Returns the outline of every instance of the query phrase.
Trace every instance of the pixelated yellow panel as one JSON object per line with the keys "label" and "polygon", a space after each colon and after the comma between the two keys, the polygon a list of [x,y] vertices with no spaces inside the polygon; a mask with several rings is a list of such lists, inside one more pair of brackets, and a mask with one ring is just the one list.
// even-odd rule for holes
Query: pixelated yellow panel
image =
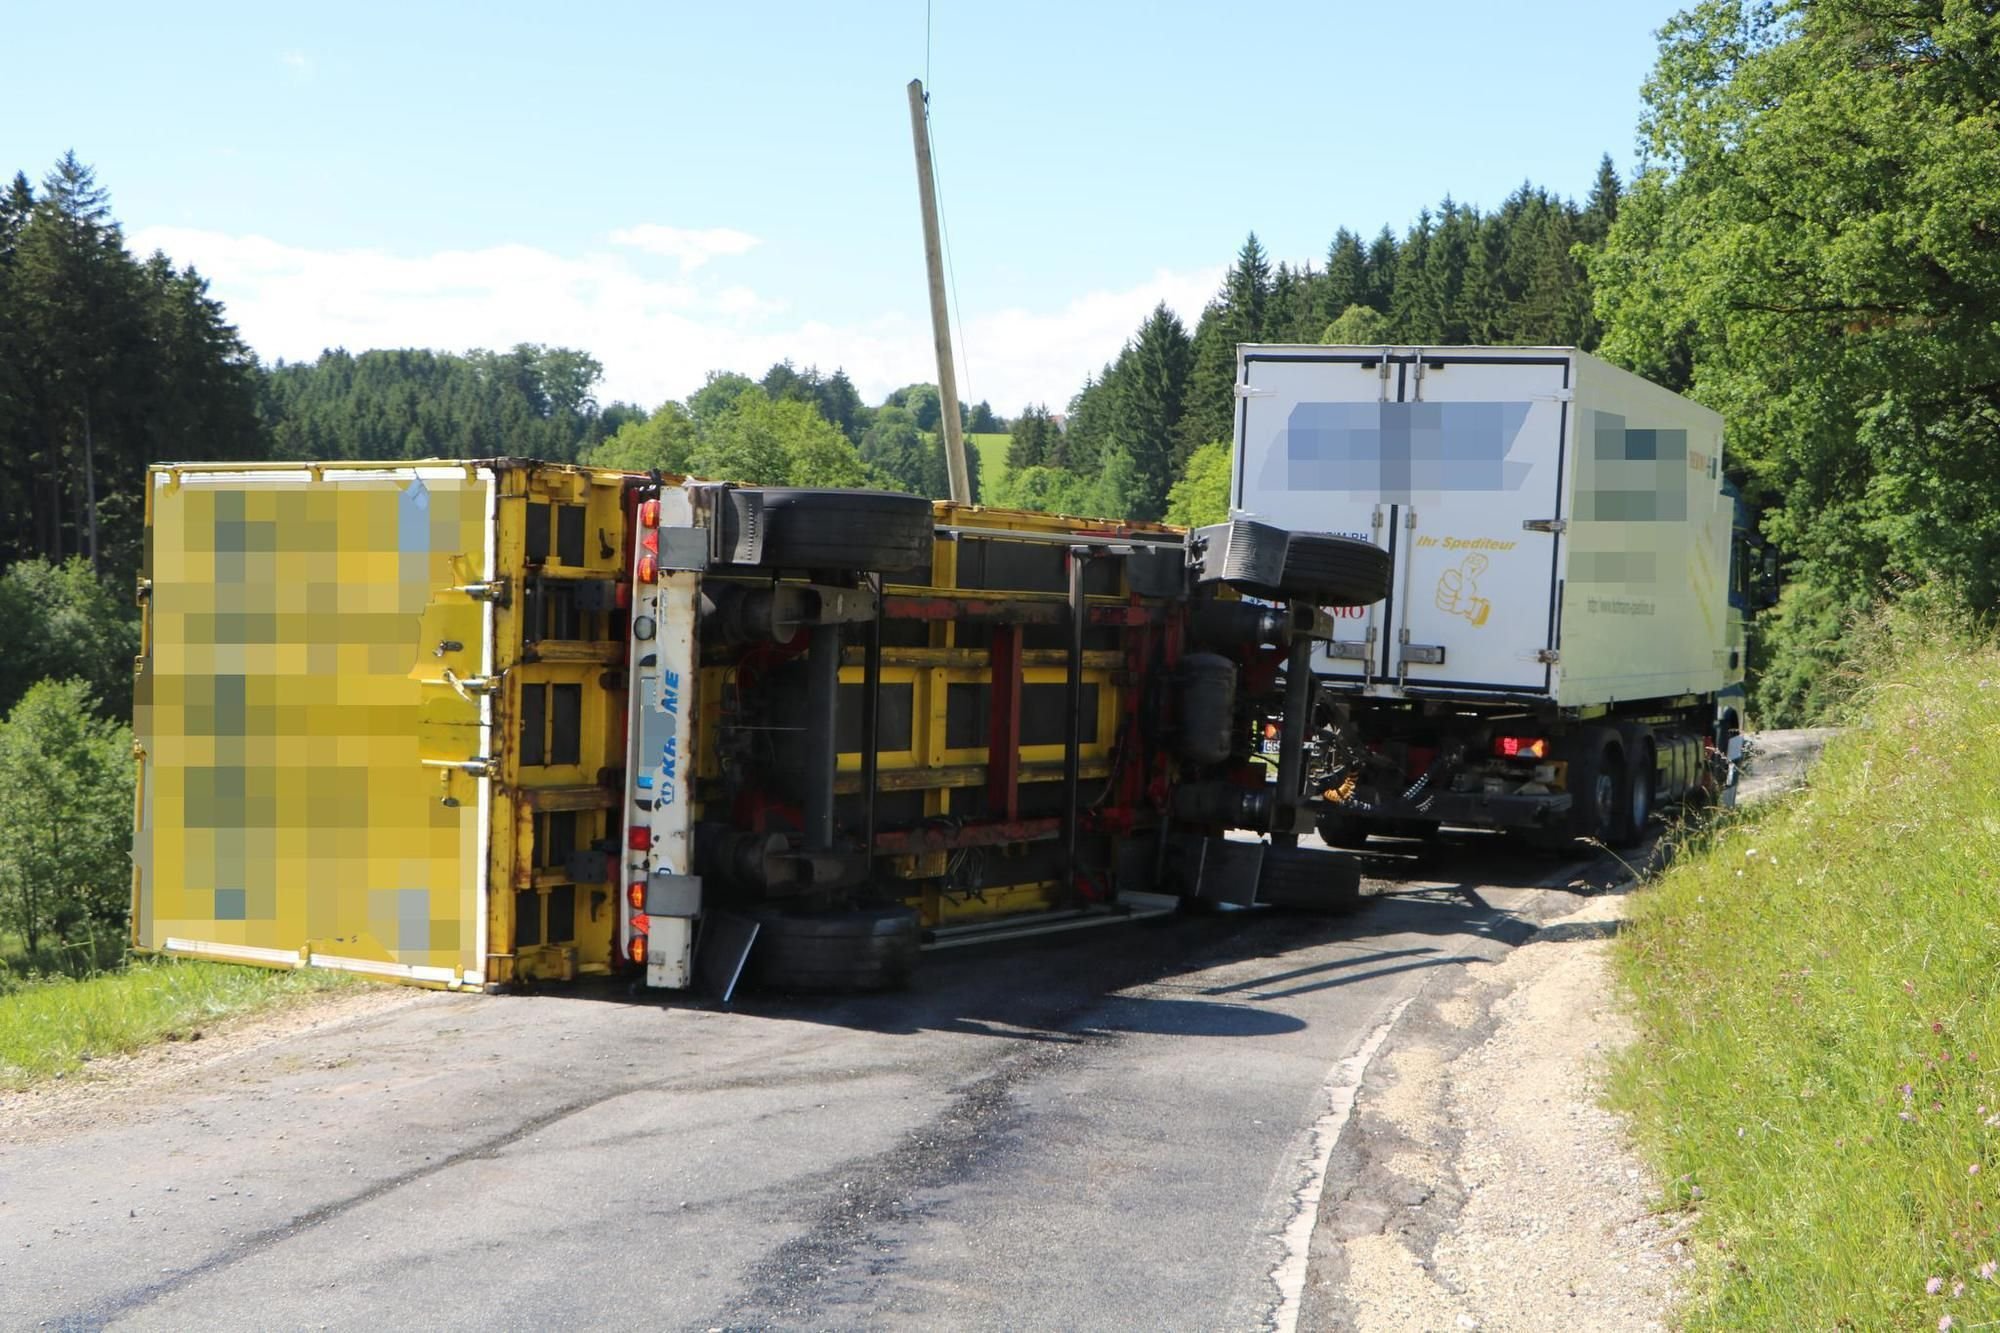
{"label": "pixelated yellow panel", "polygon": [[422,761],[476,757],[480,738],[477,697],[459,693],[451,680],[477,676],[483,664],[479,604],[450,588],[484,577],[489,477],[446,468],[155,473],[148,538],[149,648],[137,680],[136,733],[146,764],[135,853],[137,943],[158,950],[170,939],[476,972],[478,802],[446,803],[445,795],[474,789]]}

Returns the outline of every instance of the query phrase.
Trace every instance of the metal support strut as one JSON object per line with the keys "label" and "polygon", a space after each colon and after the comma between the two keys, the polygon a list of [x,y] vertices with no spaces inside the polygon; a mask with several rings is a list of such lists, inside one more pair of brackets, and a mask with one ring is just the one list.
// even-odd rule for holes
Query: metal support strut
{"label": "metal support strut", "polygon": [[882,575],[872,574],[866,577],[874,596],[874,613],[870,621],[864,657],[861,775],[863,802],[863,845],[864,853],[872,857],[876,831],[876,805],[879,765],[879,718],[882,666]]}
{"label": "metal support strut", "polygon": [[1312,640],[1303,633],[1294,636],[1287,658],[1285,714],[1282,722],[1271,840],[1274,846],[1297,846],[1295,813],[1299,805],[1303,784],[1303,753],[1305,736],[1312,720],[1309,716],[1313,685],[1311,665]]}
{"label": "metal support strut", "polygon": [[837,706],[842,649],[840,625],[826,624],[814,628],[808,651],[808,714],[813,723],[805,730],[806,762],[804,816],[804,842],[807,853],[833,850],[834,798],[838,745]]}
{"label": "metal support strut", "polygon": [[1070,546],[1067,555],[1069,622],[1065,708],[1062,826],[1064,853],[1064,892],[1074,892],[1077,863],[1079,794],[1084,633],[1087,620],[1084,577],[1090,553],[1087,547]]}

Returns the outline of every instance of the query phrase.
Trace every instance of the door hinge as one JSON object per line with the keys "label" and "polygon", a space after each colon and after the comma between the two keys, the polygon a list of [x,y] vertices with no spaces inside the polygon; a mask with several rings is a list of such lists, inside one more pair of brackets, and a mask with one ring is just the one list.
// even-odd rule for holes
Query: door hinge
{"label": "door hinge", "polygon": [[1555,665],[1560,663],[1560,654],[1558,649],[1542,649],[1537,651],[1534,659],[1540,664]]}
{"label": "door hinge", "polygon": [[1522,526],[1525,531],[1538,532],[1558,535],[1567,532],[1568,520],[1558,519],[1528,520],[1524,521]]}

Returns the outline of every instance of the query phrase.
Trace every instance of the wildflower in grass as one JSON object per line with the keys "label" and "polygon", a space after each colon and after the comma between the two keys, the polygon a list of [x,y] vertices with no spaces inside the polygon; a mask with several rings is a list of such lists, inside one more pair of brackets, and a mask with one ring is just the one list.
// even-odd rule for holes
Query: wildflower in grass
{"label": "wildflower in grass", "polygon": [[1988,1281],[1994,1280],[1996,1272],[2000,1272],[2000,1264],[1990,1260],[1982,1263],[1976,1272],[1980,1279]]}
{"label": "wildflower in grass", "polygon": [[1954,1327],[1955,1322],[1952,1315],[1947,1314],[1940,1317],[1937,1326],[1941,1333]]}
{"label": "wildflower in grass", "polygon": [[1951,1294],[1954,1299],[1961,1297],[1965,1290],[1965,1283],[1962,1281],[1954,1281]]}
{"label": "wildflower in grass", "polygon": [[1969,1165],[1967,1169],[1968,1175],[1978,1175],[1980,1171],[1980,1165],[1976,1162]]}
{"label": "wildflower in grass", "polygon": [[1931,1276],[1925,1284],[1926,1293],[1930,1295],[1937,1295],[1943,1290],[1943,1279],[1939,1276]]}

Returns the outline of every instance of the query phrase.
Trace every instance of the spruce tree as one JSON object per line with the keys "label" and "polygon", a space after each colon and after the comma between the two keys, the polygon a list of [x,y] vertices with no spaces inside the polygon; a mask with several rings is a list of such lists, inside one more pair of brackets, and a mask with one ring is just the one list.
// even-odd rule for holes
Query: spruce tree
{"label": "spruce tree", "polygon": [[1192,356],[1191,341],[1179,319],[1161,302],[1146,321],[1128,352],[1118,398],[1119,422],[1116,432],[1120,452],[1132,462],[1133,477],[1123,512],[1128,517],[1154,520],[1164,513],[1168,492],[1178,471],[1177,435],[1188,385]]}
{"label": "spruce tree", "polygon": [[1367,255],[1358,236],[1343,226],[1337,232],[1329,248],[1323,286],[1320,314],[1326,323],[1335,320],[1351,306],[1369,304],[1370,290]]}
{"label": "spruce tree", "polygon": [[1584,207],[1578,230],[1581,240],[1592,246],[1601,245],[1617,217],[1622,188],[1610,155],[1606,152],[1601,159],[1593,185]]}
{"label": "spruce tree", "polygon": [[1398,251],[1393,295],[1389,313],[1394,336],[1404,343],[1425,343],[1437,341],[1441,312],[1428,260],[1434,225],[1427,208],[1422,211]]}
{"label": "spruce tree", "polygon": [[1367,249],[1367,285],[1366,304],[1387,315],[1392,309],[1399,250],[1399,244],[1391,228],[1386,223]]}

